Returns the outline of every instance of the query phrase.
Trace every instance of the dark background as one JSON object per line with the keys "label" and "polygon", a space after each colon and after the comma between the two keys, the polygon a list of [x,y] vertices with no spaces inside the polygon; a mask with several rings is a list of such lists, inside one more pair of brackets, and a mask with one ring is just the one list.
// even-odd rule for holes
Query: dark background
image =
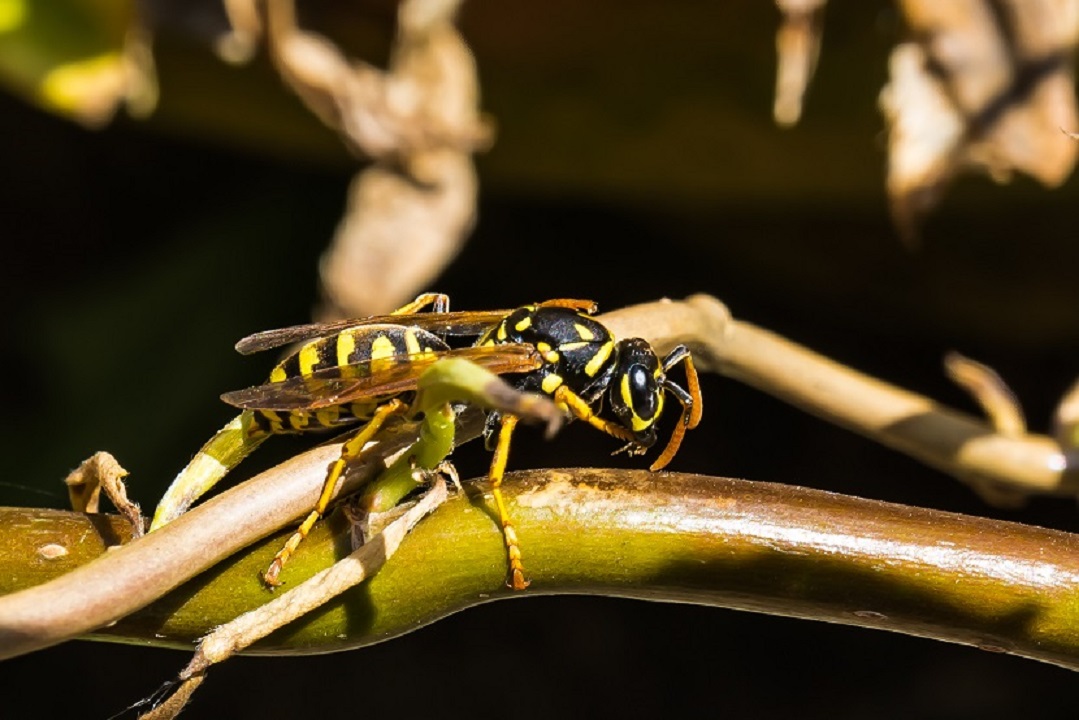
{"label": "dark background", "polygon": [[[499,122],[499,141],[481,164],[480,223],[462,254],[435,284],[459,309],[501,307],[557,296],[596,297],[604,308],[704,291],[718,295],[735,313],[865,372],[974,413],[973,404],[943,378],[940,357],[952,348],[994,366],[1017,391],[1033,430],[1045,432],[1056,401],[1075,378],[1079,345],[1075,180],[1050,193],[1021,178],[1006,188],[975,178],[958,184],[926,226],[919,249],[903,248],[889,222],[882,186],[884,154],[875,102],[890,45],[902,32],[887,6],[836,3],[829,13],[822,64],[802,126],[785,132],[770,122],[775,12],[746,4],[697,20],[688,6],[678,23],[640,4],[601,5],[623,24],[558,3],[519,22],[517,42],[497,31],[506,14],[528,10],[513,2],[510,9],[471,6],[461,23],[478,56],[486,106]],[[343,209],[345,188],[355,167],[344,155],[309,149],[332,146],[313,123],[294,144],[272,144],[223,126],[178,101],[219,92],[184,74],[185,62],[213,64],[189,37],[160,39],[163,107],[148,124],[122,118],[92,133],[0,95],[0,204],[4,254],[0,266],[0,398],[5,415],[0,451],[0,503],[65,507],[62,477],[96,449],[109,449],[131,472],[130,491],[148,509],[199,445],[231,415],[217,395],[262,380],[269,361],[233,354],[232,342],[251,331],[306,321],[317,295],[316,263]],[[296,659],[237,658],[213,670],[185,717],[369,716],[532,717],[686,714],[772,718],[1074,718],[1074,675],[1057,667],[923,639],[727,610],[599,598],[530,597],[474,609],[392,642],[351,653]],[[956,481],[731,381],[707,376],[705,423],[687,439],[672,469],[782,482],[1071,530],[1078,524],[1073,500],[1037,499],[1020,512],[990,509]],[[184,653],[75,641],[0,665],[5,717],[106,717],[150,692],[187,662]],[[607,464],[610,442],[574,425],[549,446],[524,431],[515,445],[513,466]],[[286,437],[251,460],[246,473],[308,445]],[[488,458],[475,443],[454,456],[466,476],[482,472]],[[274,109],[244,104],[243,92],[234,100],[258,126]],[[670,49],[641,48],[639,29]],[[520,57],[546,51],[530,65]]]}

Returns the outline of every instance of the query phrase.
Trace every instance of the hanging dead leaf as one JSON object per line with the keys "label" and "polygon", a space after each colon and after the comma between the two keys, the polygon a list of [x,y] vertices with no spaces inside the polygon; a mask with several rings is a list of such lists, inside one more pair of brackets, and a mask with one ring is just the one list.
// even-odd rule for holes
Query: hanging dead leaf
{"label": "hanging dead leaf", "polygon": [[788,127],[797,123],[801,116],[804,97],[815,72],[820,50],[822,31],[821,17],[826,0],[775,0],[783,16],[776,38],[777,52],[777,75],[773,116],[779,125]]}
{"label": "hanging dead leaf", "polygon": [[1078,0],[1012,0],[1005,2],[962,0],[942,3],[931,0],[905,0],[899,5],[917,41],[896,46],[890,62],[890,82],[882,91],[880,103],[889,128],[889,164],[887,186],[897,227],[906,241],[915,242],[919,223],[938,201],[944,189],[961,170],[981,171],[999,182],[1008,181],[1013,171],[1025,172],[1051,188],[1064,181],[1074,166],[1077,149],[1059,130],[1077,126],[1077,116],[1072,65],[1079,24]]}
{"label": "hanging dead leaf", "polygon": [[457,254],[474,222],[477,181],[472,161],[464,154],[448,150],[441,153],[424,153],[422,172],[428,182],[421,183],[396,169],[374,166],[357,175],[349,192],[348,208],[322,261],[320,271],[326,306],[320,314],[322,320],[386,313],[403,304],[421,289],[428,287]]}
{"label": "hanging dead leaf", "polygon": [[[479,112],[479,91],[474,59],[454,25],[457,0],[408,0],[399,6],[397,38],[386,70],[347,55],[329,39],[297,26],[293,0],[268,0],[265,10],[265,32],[271,57],[284,80],[316,116],[336,131],[355,153],[377,161],[353,180],[348,209],[322,262],[321,277],[326,306],[318,314],[322,319],[389,312],[426,287],[456,255],[474,221],[477,186],[470,154],[491,144],[491,125]],[[263,27],[252,23],[245,0],[230,0],[230,14],[236,23],[234,33],[242,45],[261,35]]]}

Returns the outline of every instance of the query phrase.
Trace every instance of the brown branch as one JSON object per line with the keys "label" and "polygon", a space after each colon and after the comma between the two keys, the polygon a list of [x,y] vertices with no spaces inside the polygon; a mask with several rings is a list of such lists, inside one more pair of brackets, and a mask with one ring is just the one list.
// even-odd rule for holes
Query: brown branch
{"label": "brown branch", "polygon": [[627,330],[639,332],[645,337],[665,338],[661,348],[674,341],[689,344],[699,365],[757,388],[817,416],[862,434],[966,482],[999,484],[1031,494],[1074,495],[1079,489],[1079,481],[1057,442],[1048,436],[1030,433],[1018,435],[1000,434],[991,424],[856,371],[764,329],[732,318],[725,307],[711,296],[697,295],[682,303],[652,303],[604,315],[604,321],[621,337]]}

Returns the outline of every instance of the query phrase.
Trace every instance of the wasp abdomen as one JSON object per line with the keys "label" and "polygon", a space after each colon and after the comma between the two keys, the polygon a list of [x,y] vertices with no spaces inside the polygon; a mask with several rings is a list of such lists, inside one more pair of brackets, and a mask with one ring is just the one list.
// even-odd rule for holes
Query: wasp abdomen
{"label": "wasp abdomen", "polygon": [[[291,378],[308,376],[318,372],[323,379],[333,375],[334,368],[342,378],[379,372],[396,365],[407,363],[418,356],[448,349],[448,345],[439,337],[423,329],[398,325],[367,325],[344,330],[334,335],[307,342],[277,365],[270,373],[270,383],[282,382]],[[335,405],[313,411],[303,410],[278,411],[258,410],[254,412],[255,425],[261,430],[273,433],[291,433],[332,428],[367,420],[380,404],[380,398],[367,401]]]}

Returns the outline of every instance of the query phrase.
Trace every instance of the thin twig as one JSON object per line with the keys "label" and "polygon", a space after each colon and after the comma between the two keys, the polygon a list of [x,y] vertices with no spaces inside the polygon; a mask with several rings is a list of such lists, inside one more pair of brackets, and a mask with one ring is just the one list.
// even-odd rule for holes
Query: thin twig
{"label": "thin twig", "polygon": [[1003,435],[1020,437],[1027,433],[1026,421],[1017,398],[1001,377],[991,368],[953,351],[946,354],[944,358],[944,367],[949,378],[969,393],[984,411],[988,419],[996,431]]}
{"label": "thin twig", "polygon": [[216,629],[200,642],[193,659],[180,673],[180,684],[170,700],[142,716],[143,720],[162,720],[177,716],[194,691],[203,681],[210,665],[222,662],[278,629],[316,608],[372,576],[394,555],[407,533],[423,518],[444,502],[448,496],[445,482],[440,476],[432,488],[412,507],[369,542],[335,564],[267,603]]}
{"label": "thin twig", "polygon": [[[0,658],[11,657],[62,642],[112,622],[157,599],[205,569],[308,512],[318,497],[320,481],[311,482],[318,477],[325,478],[326,467],[341,454],[339,442],[311,450],[227,491],[159,530],[113,550],[92,563],[37,587],[0,597]],[[414,427],[404,427],[385,436],[348,475],[339,492],[350,492],[385,467],[385,459],[415,441]],[[479,432],[475,421],[465,434]]]}
{"label": "thin twig", "polygon": [[[1030,494],[1079,495],[1079,476],[1055,440],[1042,434],[1007,435],[998,432],[989,423],[861,373],[750,323],[735,320],[718,300],[708,295],[696,295],[681,303],[666,302],[637,306],[608,314],[603,321],[622,337],[630,326],[645,337],[666,337],[658,346],[668,348],[666,341],[689,344],[699,365],[745,383],[822,418],[859,433],[964,481],[997,483]],[[651,336],[649,332],[665,325],[667,334]]]}

